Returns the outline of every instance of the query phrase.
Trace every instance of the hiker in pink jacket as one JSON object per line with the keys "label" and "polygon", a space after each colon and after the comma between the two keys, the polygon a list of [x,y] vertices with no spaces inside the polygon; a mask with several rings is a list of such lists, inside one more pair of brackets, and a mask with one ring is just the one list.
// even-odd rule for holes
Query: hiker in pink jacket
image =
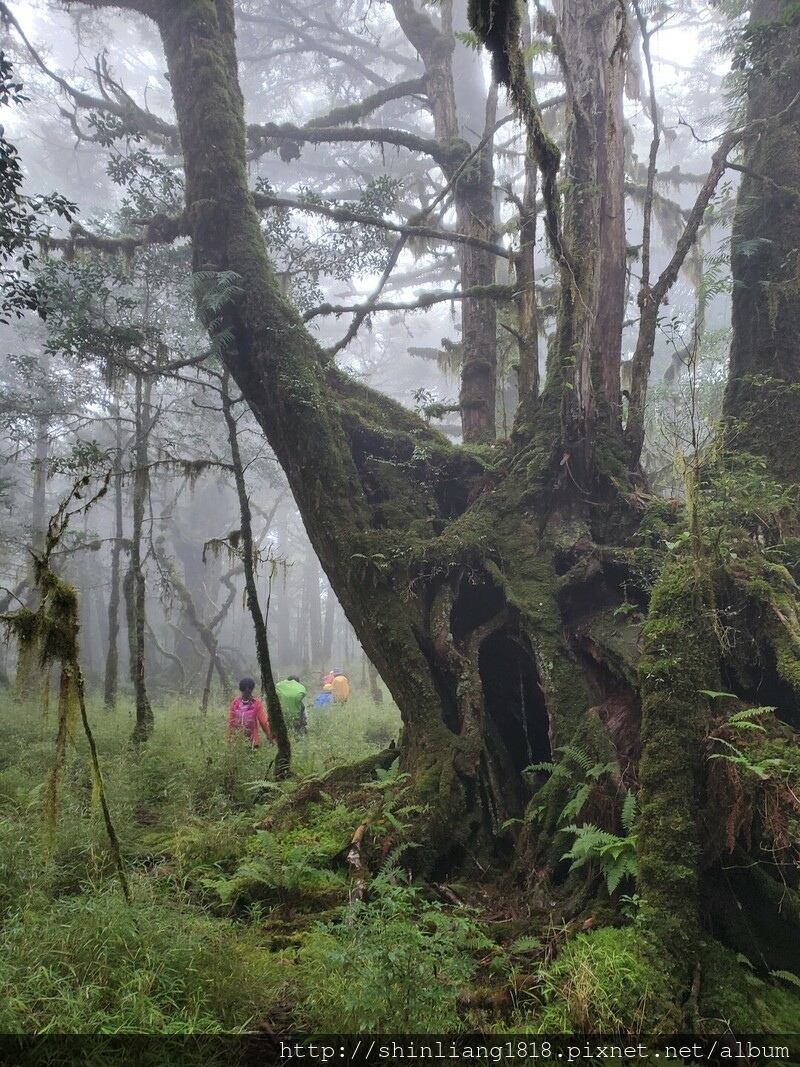
{"label": "hiker in pink jacket", "polygon": [[259,735],[258,730],[260,726],[270,744],[272,740],[268,719],[261,701],[252,694],[256,684],[250,677],[241,679],[239,686],[241,695],[233,700],[230,705],[227,728],[227,738],[231,738],[235,732],[240,731],[246,736],[253,748],[259,748]]}

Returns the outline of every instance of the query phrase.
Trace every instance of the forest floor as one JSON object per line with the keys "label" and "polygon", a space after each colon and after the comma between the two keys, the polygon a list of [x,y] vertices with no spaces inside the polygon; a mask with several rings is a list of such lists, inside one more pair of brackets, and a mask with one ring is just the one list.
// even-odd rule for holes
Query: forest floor
{"label": "forest floor", "polygon": [[[388,748],[400,729],[398,710],[355,695],[345,707],[311,712],[308,734],[295,743],[293,781],[276,784],[269,773],[275,749],[225,742],[226,703],[202,717],[192,697],[156,706],[156,730],[148,745],[132,748],[133,710],[123,701],[115,712],[89,707],[108,799],[133,900],[127,905],[115,870],[79,721],[59,779],[56,817],[48,826],[45,801],[55,753],[55,710],[0,695],[0,1034],[27,1034],[408,1033],[624,1033],[633,1030],[654,992],[634,948],[635,929],[624,915],[608,926],[585,915],[567,922],[556,901],[535,901],[505,874],[477,868],[459,883],[417,885],[409,875],[415,818],[420,812]],[[706,1014],[717,1011],[722,1028],[748,997],[767,1002],[778,1033],[795,1033],[798,1002],[740,967],[719,948],[707,966],[726,978],[708,986],[726,990],[728,1005],[705,1005]],[[346,860],[353,838],[360,842],[356,865]],[[728,981],[731,967],[740,970],[751,984]],[[361,761],[359,774],[340,770],[354,761]]]}

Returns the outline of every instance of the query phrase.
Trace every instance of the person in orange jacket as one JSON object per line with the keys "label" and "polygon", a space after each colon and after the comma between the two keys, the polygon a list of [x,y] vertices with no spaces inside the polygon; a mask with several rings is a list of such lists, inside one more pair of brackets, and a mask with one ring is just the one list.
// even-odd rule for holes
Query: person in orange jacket
{"label": "person in orange jacket", "polygon": [[331,686],[331,693],[335,704],[342,704],[346,703],[349,696],[350,690],[348,679],[341,671],[334,671],[334,677]]}

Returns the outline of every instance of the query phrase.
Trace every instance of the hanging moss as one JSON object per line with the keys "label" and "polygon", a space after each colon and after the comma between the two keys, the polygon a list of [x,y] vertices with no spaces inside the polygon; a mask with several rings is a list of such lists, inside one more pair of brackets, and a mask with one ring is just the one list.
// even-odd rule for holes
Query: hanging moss
{"label": "hanging moss", "polygon": [[22,657],[35,657],[39,671],[48,687],[52,668],[59,668],[58,693],[58,727],[53,765],[45,789],[43,811],[44,830],[52,836],[58,812],[58,789],[66,758],[68,741],[72,741],[78,713],[89,745],[95,794],[99,800],[119,879],[126,901],[131,902],[119,844],[107,804],[96,748],[86,712],[83,679],[80,667],[78,642],[79,622],[78,599],[75,589],[52,571],[51,558],[74,515],[83,515],[106,493],[110,479],[110,471],[100,489],[70,512],[70,505],[84,499],[84,491],[92,479],[88,475],[77,482],[50,521],[43,554],[34,556],[35,589],[40,599],[35,611],[25,608],[4,617],[8,632],[18,639]]}
{"label": "hanging moss", "polygon": [[498,83],[507,87],[511,85],[511,75],[509,54],[520,33],[520,13],[517,0],[468,0],[467,13],[470,27],[491,54],[494,75]]}

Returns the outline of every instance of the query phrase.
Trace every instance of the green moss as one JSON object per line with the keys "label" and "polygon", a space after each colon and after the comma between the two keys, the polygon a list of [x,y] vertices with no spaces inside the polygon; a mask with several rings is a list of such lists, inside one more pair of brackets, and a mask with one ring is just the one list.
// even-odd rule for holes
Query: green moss
{"label": "green moss", "polygon": [[520,13],[517,0],[468,0],[467,12],[469,24],[479,39],[491,53],[493,67],[497,81],[504,86],[510,86],[512,80],[509,55],[518,50],[518,39],[520,23]]}
{"label": "green moss", "polygon": [[615,616],[613,612],[608,612],[594,618],[590,624],[589,633],[592,641],[600,651],[604,660],[618,676],[624,678],[634,691],[638,686],[638,670],[642,632],[642,623],[636,619]]}
{"label": "green moss", "polygon": [[700,978],[699,1013],[709,1026],[720,1032],[731,1032],[761,1034],[792,1034],[797,1032],[797,1025],[800,1018],[800,996],[796,990],[759,978],[734,952],[714,940],[701,945],[700,958]]}
{"label": "green moss", "polygon": [[713,591],[699,564],[686,556],[667,561],[654,589],[648,618],[643,631],[643,655],[639,667],[642,701],[639,823],[638,827],[639,891],[646,902],[642,909],[643,924],[673,970],[677,984],[688,986],[699,926],[697,868],[699,848],[696,820],[696,800],[702,776],[701,740],[707,731],[708,701],[699,690],[719,688],[717,645],[711,623],[714,608]]}

